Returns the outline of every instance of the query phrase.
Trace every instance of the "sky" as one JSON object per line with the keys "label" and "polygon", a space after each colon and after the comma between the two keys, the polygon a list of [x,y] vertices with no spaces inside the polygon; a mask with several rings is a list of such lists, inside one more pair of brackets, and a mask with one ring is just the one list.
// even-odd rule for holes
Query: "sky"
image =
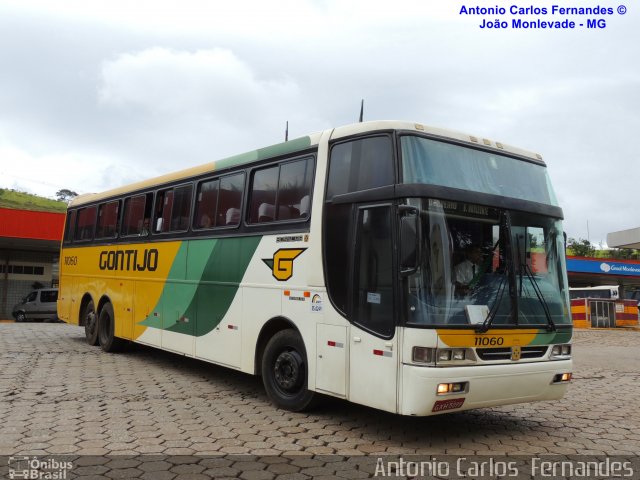
{"label": "sky", "polygon": [[[461,7],[519,5],[517,1],[406,0],[382,1],[316,0],[276,1],[132,0],[0,0],[0,186],[52,197],[63,187],[81,193],[100,191],[283,141],[286,121],[291,138],[357,121],[361,99],[365,100],[365,120],[406,120],[460,131],[541,153],[546,163],[564,214],[567,235],[606,244],[606,233],[640,226],[637,181],[640,123],[640,6],[631,4],[623,16],[616,12],[624,0],[603,0],[599,5],[615,9],[603,29],[548,30],[480,29],[483,19],[495,20],[497,16],[460,15]],[[596,2],[585,0],[534,0],[521,6],[596,6]],[[548,15],[522,19],[562,20]]]}

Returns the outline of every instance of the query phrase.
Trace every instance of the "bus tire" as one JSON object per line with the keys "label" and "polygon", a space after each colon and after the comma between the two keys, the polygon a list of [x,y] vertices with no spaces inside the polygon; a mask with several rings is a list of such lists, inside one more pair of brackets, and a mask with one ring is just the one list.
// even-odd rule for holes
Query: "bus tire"
{"label": "bus tire", "polygon": [[89,345],[94,346],[98,345],[98,318],[96,313],[94,303],[91,299],[84,308],[82,314],[82,319],[84,324],[85,332],[85,336],[86,340]]}
{"label": "bus tire", "polygon": [[286,329],[275,334],[266,345],[262,359],[261,371],[265,389],[270,399],[280,408],[292,411],[301,411],[309,407],[314,397],[314,392],[308,390],[308,368],[306,352],[301,336],[295,330]]}
{"label": "bus tire", "polygon": [[115,337],[114,333],[115,327],[115,318],[112,305],[110,303],[106,303],[100,311],[98,322],[98,337],[100,345],[103,351],[108,352],[117,352],[123,345],[123,341]]}

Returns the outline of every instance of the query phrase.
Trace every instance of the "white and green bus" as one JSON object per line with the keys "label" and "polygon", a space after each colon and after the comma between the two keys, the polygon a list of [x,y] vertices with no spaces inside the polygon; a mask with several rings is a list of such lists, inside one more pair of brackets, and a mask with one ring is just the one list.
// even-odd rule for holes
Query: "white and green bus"
{"label": "white and green bus", "polygon": [[408,122],[380,121],[345,126],[110,191],[80,196],[70,203],[62,247],[58,317],[83,327],[88,342],[110,352],[130,340],[261,376],[270,399],[280,407],[296,411],[307,408],[316,394],[326,394],[402,415],[426,415],[491,406],[562,398],[571,377],[571,322],[560,210],[540,156],[489,140]]}

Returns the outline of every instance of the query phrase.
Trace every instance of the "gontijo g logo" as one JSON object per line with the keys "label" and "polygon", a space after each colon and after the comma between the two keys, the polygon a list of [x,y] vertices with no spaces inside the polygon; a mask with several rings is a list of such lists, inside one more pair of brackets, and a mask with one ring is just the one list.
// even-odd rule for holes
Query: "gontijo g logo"
{"label": "gontijo g logo", "polygon": [[272,275],[279,281],[285,281],[292,277],[293,273],[293,261],[307,249],[305,248],[283,248],[276,251],[271,259],[263,259],[263,261],[272,271]]}

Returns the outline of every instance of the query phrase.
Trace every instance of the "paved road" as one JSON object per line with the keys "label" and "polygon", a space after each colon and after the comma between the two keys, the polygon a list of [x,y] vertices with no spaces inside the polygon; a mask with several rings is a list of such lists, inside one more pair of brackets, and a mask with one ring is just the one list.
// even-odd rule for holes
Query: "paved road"
{"label": "paved road", "polygon": [[[234,476],[239,472],[232,460],[209,458],[208,463],[175,460],[179,456],[237,454],[271,456],[269,467],[245,460],[249,478],[307,478],[312,474],[334,474],[341,469],[335,459],[360,454],[438,454],[465,455],[562,454],[635,455],[640,448],[640,331],[577,331],[574,341],[575,379],[563,401],[502,407],[423,418],[397,416],[336,400],[329,400],[313,412],[301,414],[276,410],[268,401],[258,378],[138,345],[121,354],[106,354],[85,344],[82,329],[62,324],[0,324],[0,455],[116,455],[159,454],[175,458],[170,464],[165,456],[150,466],[164,473],[148,472],[135,460],[114,466],[120,475],[159,479],[172,478],[179,474],[210,474]],[[104,461],[87,462],[84,472],[112,476]],[[298,457],[300,465],[276,459],[302,454],[331,456],[319,462],[309,457]]]}

